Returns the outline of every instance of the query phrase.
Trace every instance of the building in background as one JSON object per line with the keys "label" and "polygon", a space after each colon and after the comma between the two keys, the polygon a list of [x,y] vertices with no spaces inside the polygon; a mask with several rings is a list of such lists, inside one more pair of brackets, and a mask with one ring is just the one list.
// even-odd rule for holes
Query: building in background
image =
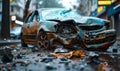
{"label": "building in background", "polygon": [[[97,0],[31,0],[31,1],[30,5],[29,10],[33,10],[41,8],[55,8],[53,7],[58,8],[63,8],[74,9],[72,8],[77,9],[79,10],[81,15],[83,15],[90,16],[92,12],[94,12],[97,8]],[[14,0],[11,4],[11,10],[12,14],[14,14],[20,17],[23,17],[23,14],[25,3],[26,0]],[[93,14],[94,16],[94,13]]]}
{"label": "building in background", "polygon": [[25,0],[15,0],[11,2],[10,5],[10,16],[16,16],[16,19],[22,21],[24,8],[25,6]]}
{"label": "building in background", "polygon": [[[100,18],[104,18],[104,19],[107,19],[110,20],[111,24],[110,24],[110,28],[113,28],[116,29],[117,39],[120,39],[120,0],[98,0],[98,2],[100,1],[104,1],[100,3],[98,3],[97,15],[96,16]],[[102,4],[104,2],[104,4]],[[104,2],[105,1],[105,2]],[[106,2],[107,1],[107,2]]]}
{"label": "building in background", "polygon": [[113,28],[115,28],[117,32],[117,38],[120,39],[120,0],[113,0],[113,3],[109,6],[107,8],[107,15],[110,21],[111,21],[112,27]]}

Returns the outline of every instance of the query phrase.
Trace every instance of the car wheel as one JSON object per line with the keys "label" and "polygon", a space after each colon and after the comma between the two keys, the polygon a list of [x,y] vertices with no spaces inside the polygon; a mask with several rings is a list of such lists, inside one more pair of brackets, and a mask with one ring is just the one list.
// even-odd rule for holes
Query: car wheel
{"label": "car wheel", "polygon": [[36,37],[36,42],[35,43],[36,47],[41,48],[45,48],[46,49],[50,48],[50,42],[49,44],[50,40],[49,42],[47,35],[45,31],[40,31],[38,35]]}

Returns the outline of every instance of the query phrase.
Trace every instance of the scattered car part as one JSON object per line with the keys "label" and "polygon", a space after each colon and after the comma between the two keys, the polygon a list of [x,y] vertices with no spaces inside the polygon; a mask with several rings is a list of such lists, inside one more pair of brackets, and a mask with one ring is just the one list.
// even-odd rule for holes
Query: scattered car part
{"label": "scattered car part", "polygon": [[45,62],[46,63],[50,62],[54,59],[56,58],[50,55],[47,56],[42,58],[41,58],[40,62]]}
{"label": "scattered car part", "polygon": [[55,56],[57,58],[61,58],[62,57],[71,59],[69,58],[81,58],[81,59],[85,57],[86,56],[83,51],[84,50],[78,50],[76,51],[64,52],[63,54],[62,52],[56,53],[51,53],[51,55]]}

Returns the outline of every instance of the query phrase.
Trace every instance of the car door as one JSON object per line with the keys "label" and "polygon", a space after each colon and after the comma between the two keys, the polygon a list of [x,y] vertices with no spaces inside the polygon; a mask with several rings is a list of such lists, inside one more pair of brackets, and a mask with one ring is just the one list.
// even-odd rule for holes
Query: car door
{"label": "car door", "polygon": [[22,40],[23,38],[24,42],[29,42],[27,43],[31,42],[34,42],[35,38],[36,37],[39,26],[40,26],[39,22],[38,18],[39,20],[39,16],[38,11],[34,11],[30,14],[29,14],[25,21],[23,26],[22,27]]}

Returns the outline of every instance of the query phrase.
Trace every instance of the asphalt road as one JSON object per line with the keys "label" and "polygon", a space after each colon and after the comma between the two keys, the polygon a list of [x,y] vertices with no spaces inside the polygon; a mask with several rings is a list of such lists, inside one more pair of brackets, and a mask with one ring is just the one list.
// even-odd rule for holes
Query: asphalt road
{"label": "asphalt road", "polygon": [[[99,60],[95,58],[92,63],[93,64],[89,64],[85,62],[87,61],[92,61],[88,59],[91,57],[86,57],[83,59],[77,58],[79,59],[65,59],[67,60],[63,59],[61,60],[60,58],[56,59],[57,58],[53,58],[45,57],[48,55],[52,52],[54,51],[41,50],[34,52],[33,53],[31,49],[29,49],[33,46],[29,46],[26,48],[21,47],[20,42],[20,40],[17,41],[13,40],[4,40],[3,42],[2,40],[0,44],[5,44],[9,45],[6,47],[11,47],[11,43],[13,48],[12,52],[14,56],[13,61],[14,62],[6,63],[8,64],[2,62],[1,60],[0,63],[0,70],[4,70],[21,71],[96,71],[99,65],[99,63],[97,64],[95,63],[100,61]],[[120,45],[120,41],[117,41],[116,43],[109,47],[110,48],[106,51],[108,52],[100,52],[96,51],[98,52],[89,51],[92,57],[93,54],[93,56],[98,55],[98,56],[102,55],[104,56],[102,57],[107,59],[103,61],[110,63],[108,64],[110,64],[114,67],[115,71],[119,71],[120,67],[119,62],[120,64],[120,47],[119,49]],[[18,54],[22,54],[20,56],[22,57],[18,57],[17,58]],[[17,45],[13,47],[14,43],[15,45],[17,42]],[[2,58],[1,56],[0,58]],[[109,67],[108,69],[110,69]],[[116,49],[118,50],[115,50]]]}

